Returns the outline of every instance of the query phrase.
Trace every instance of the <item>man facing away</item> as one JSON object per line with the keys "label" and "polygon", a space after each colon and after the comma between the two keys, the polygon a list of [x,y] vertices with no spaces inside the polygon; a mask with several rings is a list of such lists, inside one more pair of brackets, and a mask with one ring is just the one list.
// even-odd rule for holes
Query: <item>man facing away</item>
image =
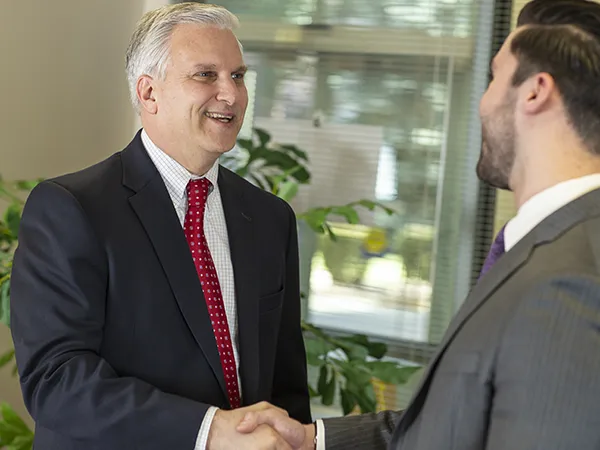
{"label": "man facing away", "polygon": [[234,147],[248,101],[244,81],[245,67],[240,46],[233,32],[238,19],[222,7],[185,2],[146,13],[136,28],[127,51],[127,73],[132,99],[144,127],[124,150],[87,169],[40,183],[31,193],[24,210],[12,275],[11,324],[24,400],[36,424],[35,448],[41,450],[111,450],[290,449],[289,445],[266,424],[251,434],[241,434],[234,430],[246,411],[278,406],[281,412],[303,423],[311,423],[304,345],[300,325],[297,228],[293,211],[283,200],[255,187],[217,164],[219,156]]}
{"label": "man facing away", "polygon": [[[479,106],[483,130],[483,147],[477,169],[478,176],[493,187],[512,190],[519,213],[502,229],[495,241],[480,278],[457,313],[410,404],[404,412],[390,412],[318,421],[317,449],[486,450],[595,450],[600,448],[600,188],[600,4],[584,0],[532,0],[520,13],[517,28],[507,39],[492,63],[493,78]],[[238,429],[248,431],[258,423],[271,423],[283,434],[303,428],[274,411],[251,413]],[[308,425],[305,448],[313,448],[314,425]]]}

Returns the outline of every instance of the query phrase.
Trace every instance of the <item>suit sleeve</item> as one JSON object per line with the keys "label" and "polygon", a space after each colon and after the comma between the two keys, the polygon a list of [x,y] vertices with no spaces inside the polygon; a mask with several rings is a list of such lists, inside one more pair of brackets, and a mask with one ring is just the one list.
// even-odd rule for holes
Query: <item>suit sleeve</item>
{"label": "suit sleeve", "polygon": [[130,377],[120,377],[101,355],[107,288],[110,283],[106,253],[79,203],[69,191],[54,182],[43,182],[32,191],[24,209],[12,273],[11,296],[11,326],[24,401],[37,425],[80,441],[84,444],[102,442],[103,448],[172,449],[193,450],[200,425],[209,406],[160,391],[142,380]]}
{"label": "suit sleeve", "polygon": [[325,450],[348,450],[357,449],[386,450],[390,443],[394,430],[400,419],[402,412],[398,411],[383,411],[374,415],[374,413],[327,419],[323,419],[324,431],[324,436],[319,436],[319,441],[324,443]]}
{"label": "suit sleeve", "polygon": [[299,280],[299,255],[296,219],[293,210],[286,204],[289,214],[289,235],[287,244],[285,289],[283,303],[282,320],[279,333],[274,374],[272,403],[288,411],[291,417],[305,424],[311,422],[310,401],[307,377],[307,362],[301,326],[301,310]]}
{"label": "suit sleeve", "polygon": [[506,330],[497,358],[494,386],[495,391],[490,419],[487,450],[509,449],[588,450],[597,449],[600,441],[600,375],[600,280],[595,274],[557,277],[538,283],[522,300]]}

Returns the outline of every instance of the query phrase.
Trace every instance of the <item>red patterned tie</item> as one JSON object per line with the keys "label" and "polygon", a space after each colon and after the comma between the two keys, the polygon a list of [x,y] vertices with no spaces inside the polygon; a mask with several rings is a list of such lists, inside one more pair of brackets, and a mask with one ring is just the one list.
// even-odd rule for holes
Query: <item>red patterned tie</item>
{"label": "red patterned tie", "polygon": [[233,408],[238,408],[240,404],[240,399],[235,361],[227,318],[219,282],[217,274],[204,232],[204,213],[211,182],[204,178],[189,181],[187,186],[188,204],[184,227],[185,233],[202,287],[209,312],[224,374],[230,403]]}

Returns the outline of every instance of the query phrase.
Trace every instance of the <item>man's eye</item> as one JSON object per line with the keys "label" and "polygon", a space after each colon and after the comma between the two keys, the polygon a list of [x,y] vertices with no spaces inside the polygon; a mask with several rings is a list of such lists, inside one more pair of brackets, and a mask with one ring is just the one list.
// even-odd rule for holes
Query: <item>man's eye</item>
{"label": "man's eye", "polygon": [[215,76],[213,72],[200,72],[196,74],[196,76],[204,78],[211,77]]}
{"label": "man's eye", "polygon": [[237,73],[239,74],[234,74],[233,77],[235,79],[243,79],[245,75],[244,73]]}

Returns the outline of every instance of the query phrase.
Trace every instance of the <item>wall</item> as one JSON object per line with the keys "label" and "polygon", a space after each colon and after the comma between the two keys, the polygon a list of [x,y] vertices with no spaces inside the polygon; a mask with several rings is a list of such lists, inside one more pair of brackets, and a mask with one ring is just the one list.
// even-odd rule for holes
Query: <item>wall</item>
{"label": "wall", "polygon": [[[6,179],[47,177],[78,169],[102,159],[125,146],[131,138],[135,124],[135,117],[129,104],[124,72],[124,54],[131,31],[142,13],[149,6],[158,6],[159,0],[113,0],[91,1],[63,0],[40,1],[2,0],[0,4],[0,33],[2,69],[0,75],[0,173]],[[0,376],[0,401],[9,401],[19,412],[25,413],[16,380],[10,376],[10,371],[1,371]],[[9,331],[0,325],[0,354],[11,346]]]}

